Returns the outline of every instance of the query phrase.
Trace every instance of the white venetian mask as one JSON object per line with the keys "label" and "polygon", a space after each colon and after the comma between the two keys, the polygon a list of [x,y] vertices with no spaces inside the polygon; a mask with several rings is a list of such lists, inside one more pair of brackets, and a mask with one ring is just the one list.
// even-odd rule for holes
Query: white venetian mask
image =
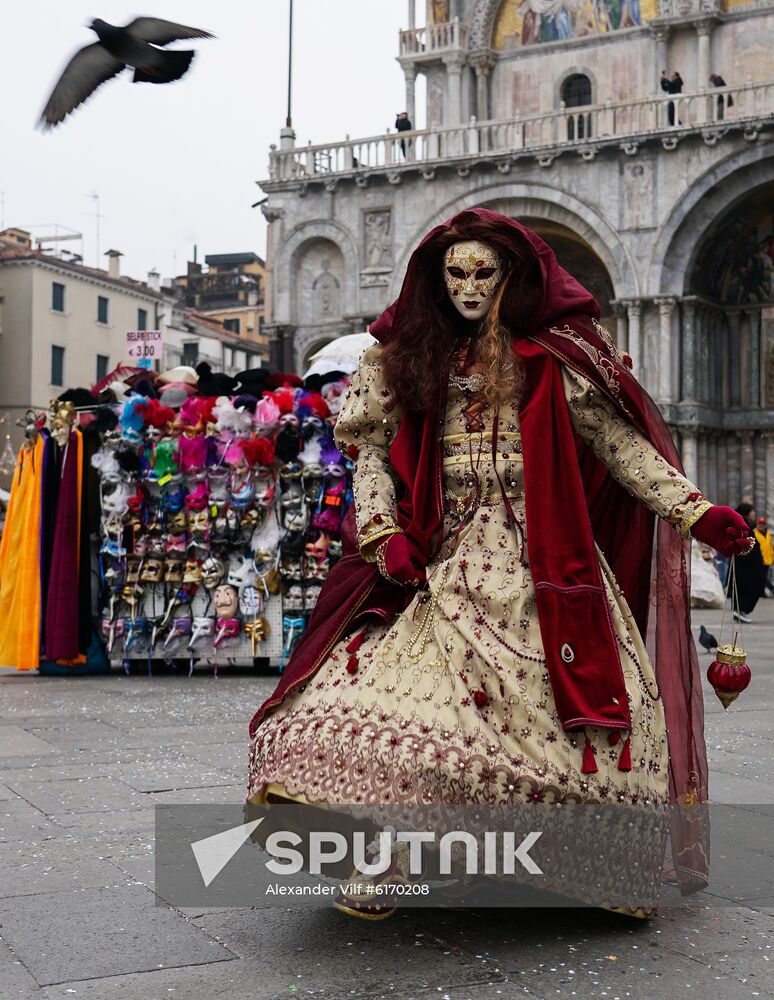
{"label": "white venetian mask", "polygon": [[490,309],[495,293],[502,278],[502,259],[496,250],[489,244],[478,241],[462,241],[454,244],[446,250],[443,261],[444,279],[449,296],[456,309],[468,320],[482,320]]}

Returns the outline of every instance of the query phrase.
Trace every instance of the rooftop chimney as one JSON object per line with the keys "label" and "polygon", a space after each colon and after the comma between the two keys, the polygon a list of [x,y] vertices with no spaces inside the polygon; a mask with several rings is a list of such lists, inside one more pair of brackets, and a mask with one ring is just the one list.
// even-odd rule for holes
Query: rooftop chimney
{"label": "rooftop chimney", "polygon": [[124,255],[119,251],[114,249],[110,249],[104,254],[109,258],[108,269],[109,276],[116,279],[120,277],[120,262],[119,258]]}
{"label": "rooftop chimney", "polygon": [[153,291],[158,292],[160,291],[160,273],[154,269],[147,272],[147,284]]}

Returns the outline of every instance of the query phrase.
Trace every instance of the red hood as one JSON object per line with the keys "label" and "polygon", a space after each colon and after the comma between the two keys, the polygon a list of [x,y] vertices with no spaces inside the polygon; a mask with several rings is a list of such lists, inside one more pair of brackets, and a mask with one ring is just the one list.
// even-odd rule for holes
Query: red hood
{"label": "red hood", "polygon": [[401,319],[412,306],[417,284],[425,278],[422,274],[423,258],[422,250],[431,238],[470,216],[499,224],[506,233],[510,231],[521,236],[532,250],[540,269],[543,299],[534,319],[534,330],[566,323],[572,317],[599,318],[599,306],[592,294],[559,265],[554,252],[541,237],[514,219],[484,208],[475,208],[459,213],[430,231],[414,250],[408,264],[400,295],[369,327],[370,333],[383,344],[399,333],[402,324]]}

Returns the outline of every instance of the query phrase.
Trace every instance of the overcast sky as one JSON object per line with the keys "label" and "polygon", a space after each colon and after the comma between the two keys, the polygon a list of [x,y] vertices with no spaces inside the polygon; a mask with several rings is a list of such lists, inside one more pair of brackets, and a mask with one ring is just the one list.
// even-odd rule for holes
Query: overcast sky
{"label": "overcast sky", "polygon": [[[16,0],[6,6],[0,49],[0,190],[4,226],[67,226],[83,234],[85,263],[96,265],[95,191],[100,197],[100,254],[112,247],[124,252],[123,273],[142,278],[154,266],[165,276],[182,273],[196,243],[201,261],[205,254],[249,250],[265,253],[265,225],[259,209],[249,207],[264,195],[254,182],[266,176],[269,143],[276,142],[286,114],[288,0],[147,0],[146,5],[103,0]],[[300,144],[382,133],[404,102],[403,75],[397,62],[398,30],[406,25],[406,0],[295,0],[293,122]],[[177,44],[177,48],[195,47],[198,53],[186,77],[172,85],[131,85],[129,72],[103,85],[92,98],[54,131],[43,134],[34,127],[53,84],[74,50],[96,38],[85,26],[94,16],[122,25],[138,15],[152,15],[207,29],[218,38]],[[78,242],[60,245],[80,253]]]}

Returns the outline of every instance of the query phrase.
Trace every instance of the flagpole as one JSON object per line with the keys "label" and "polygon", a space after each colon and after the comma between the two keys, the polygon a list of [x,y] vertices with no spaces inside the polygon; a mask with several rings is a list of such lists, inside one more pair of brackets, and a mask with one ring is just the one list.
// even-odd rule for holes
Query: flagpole
{"label": "flagpole", "polygon": [[288,62],[287,106],[286,128],[292,128],[291,101],[292,77],[292,55],[293,33],[293,0],[289,0],[289,25]]}

